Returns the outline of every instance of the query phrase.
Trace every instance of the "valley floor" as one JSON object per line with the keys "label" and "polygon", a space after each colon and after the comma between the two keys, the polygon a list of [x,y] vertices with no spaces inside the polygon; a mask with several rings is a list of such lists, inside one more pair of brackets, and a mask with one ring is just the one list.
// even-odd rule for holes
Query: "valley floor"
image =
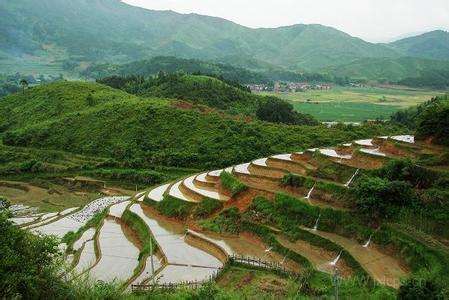
{"label": "valley floor", "polygon": [[303,92],[286,92],[278,93],[270,92],[261,94],[276,96],[291,102],[297,111],[304,113],[308,113],[322,121],[360,122],[367,119],[373,120],[378,118],[381,119],[388,119],[391,114],[405,108],[411,107],[429,100],[433,97],[444,94],[444,91],[427,90],[404,88],[399,87],[395,88],[377,87],[362,87],[358,88],[334,86],[331,90],[311,90]]}

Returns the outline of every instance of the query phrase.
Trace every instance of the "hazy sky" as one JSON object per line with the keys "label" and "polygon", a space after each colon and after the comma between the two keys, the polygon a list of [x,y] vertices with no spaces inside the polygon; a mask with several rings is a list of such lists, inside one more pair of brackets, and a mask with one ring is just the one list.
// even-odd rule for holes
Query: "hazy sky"
{"label": "hazy sky", "polygon": [[270,1],[264,0],[128,0],[122,0],[127,3],[151,9],[164,10],[171,10],[182,13],[193,13],[221,17],[249,27],[276,27],[301,23],[307,24],[316,23],[331,26],[363,39],[374,42],[391,40],[405,34],[418,33],[435,29],[442,29],[449,30],[449,0],[276,0]]}

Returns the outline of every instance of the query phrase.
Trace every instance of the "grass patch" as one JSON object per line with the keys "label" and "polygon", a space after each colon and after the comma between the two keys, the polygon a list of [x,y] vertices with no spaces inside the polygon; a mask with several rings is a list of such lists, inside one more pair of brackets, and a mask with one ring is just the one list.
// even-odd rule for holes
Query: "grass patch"
{"label": "grass patch", "polygon": [[157,249],[157,245],[156,241],[152,238],[151,232],[149,228],[143,220],[137,215],[129,210],[125,210],[123,214],[121,219],[136,233],[139,239],[142,244],[142,248],[140,251],[138,259],[139,263],[134,271],[134,275],[140,274],[138,273],[143,270],[147,258],[155,253]]}
{"label": "grass patch", "polygon": [[174,217],[180,219],[185,219],[192,211],[197,204],[181,200],[175,197],[169,195],[165,195],[162,201],[156,204],[156,209],[162,214],[169,217]]}
{"label": "grass patch", "polygon": [[218,216],[213,219],[206,220],[204,221],[200,221],[200,224],[204,229],[220,233],[226,232],[230,233],[237,234],[241,231],[241,215],[239,211],[236,207],[231,207],[221,212]]}

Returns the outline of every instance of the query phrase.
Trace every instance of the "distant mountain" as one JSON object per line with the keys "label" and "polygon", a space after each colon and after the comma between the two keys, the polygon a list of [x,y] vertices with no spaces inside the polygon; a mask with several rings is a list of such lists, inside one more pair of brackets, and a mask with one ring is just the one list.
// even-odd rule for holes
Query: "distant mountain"
{"label": "distant mountain", "polygon": [[411,57],[402,57],[398,58],[368,58],[356,60],[350,63],[324,69],[320,71],[334,74],[338,76],[346,76],[355,79],[361,79],[382,81],[397,82],[407,78],[417,78],[432,71],[436,71],[449,70],[449,61],[442,61]]}
{"label": "distant mountain", "polygon": [[312,69],[347,62],[357,58],[368,57],[394,57],[398,55],[388,46],[369,43],[332,28],[319,25],[297,25],[272,29],[251,29],[223,19],[193,14],[180,14],[169,11],[155,11],[134,7],[116,0],[74,0],[70,1],[50,0],[35,1],[31,0],[0,1],[0,51],[3,57],[52,56],[54,63],[62,59],[69,59],[77,61],[129,61],[157,55],[168,55],[191,58],[214,59],[225,57],[247,57],[294,69]]}
{"label": "distant mountain", "polygon": [[[38,2],[31,0],[0,1],[0,69],[2,73],[46,74],[63,73],[76,77],[90,65],[105,63],[124,64],[162,55],[227,63],[255,71],[270,72],[280,75],[278,71],[315,72],[325,70],[343,74],[353,74],[360,77],[377,79],[377,74],[369,68],[366,72],[358,66],[378,61],[395,61],[405,56],[412,56],[420,58],[449,59],[447,37],[448,33],[439,31],[401,40],[390,44],[376,44],[367,42],[330,27],[319,25],[296,25],[277,28],[251,29],[224,19],[194,14],[181,14],[170,11],[155,11],[131,6],[118,0],[42,0]],[[397,75],[402,70],[394,70],[389,66],[390,72],[381,77],[399,80],[416,74]],[[433,67],[439,63],[429,61]],[[349,70],[350,66],[354,66],[355,70]],[[413,74],[420,69],[412,69]]]}
{"label": "distant mountain", "polygon": [[436,30],[416,36],[403,39],[397,41],[390,44],[393,48],[408,56],[433,59],[449,60],[449,32],[441,30]]}

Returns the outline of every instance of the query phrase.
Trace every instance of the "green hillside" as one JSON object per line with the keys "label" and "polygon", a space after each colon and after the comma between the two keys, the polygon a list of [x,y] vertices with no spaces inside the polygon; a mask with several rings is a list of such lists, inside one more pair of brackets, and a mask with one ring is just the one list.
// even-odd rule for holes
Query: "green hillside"
{"label": "green hillside", "polygon": [[390,44],[393,48],[403,53],[408,56],[418,57],[425,58],[434,59],[449,60],[449,32],[441,30],[437,30],[431,32],[425,33],[421,35],[407,38],[394,42]]}
{"label": "green hillside", "polygon": [[[227,116],[219,112],[205,112],[192,108],[178,108],[173,101],[154,98],[141,98],[94,83],[62,82],[38,87],[26,91],[25,95],[16,94],[5,97],[0,102],[0,114],[7,117],[2,119],[0,125],[3,142],[8,145],[23,146],[61,150],[78,153],[115,158],[136,166],[168,165],[200,168],[225,166],[275,153],[290,152],[308,147],[335,143],[383,133],[392,129],[387,127],[374,125],[357,127],[343,126],[329,129],[324,126],[301,126],[279,125]],[[96,99],[93,104],[85,99],[89,98]]]}

